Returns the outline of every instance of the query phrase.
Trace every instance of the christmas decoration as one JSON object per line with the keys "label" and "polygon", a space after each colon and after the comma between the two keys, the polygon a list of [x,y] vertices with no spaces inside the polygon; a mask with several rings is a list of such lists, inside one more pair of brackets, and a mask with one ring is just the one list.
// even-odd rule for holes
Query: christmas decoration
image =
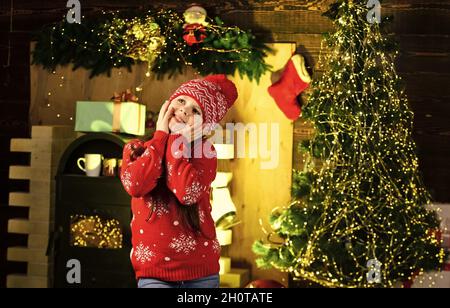
{"label": "christmas decoration", "polygon": [[[304,119],[313,124],[315,132],[311,139],[303,142],[301,148],[304,155],[304,170],[294,172],[293,200],[287,208],[275,210],[269,219],[273,231],[269,235],[269,242],[257,241],[252,248],[259,256],[256,262],[261,267],[273,267],[290,273],[294,279],[306,279],[328,287],[394,287],[427,271],[441,269],[446,256],[433,230],[440,228],[436,213],[425,206],[430,203],[430,198],[419,176],[418,161],[412,136],[413,114],[409,108],[400,77],[396,74],[394,63],[397,52],[388,36],[383,36],[386,19],[380,24],[367,22],[368,9],[364,0],[343,1],[337,0],[325,14],[334,22],[335,32],[325,36],[324,43],[328,51],[320,56],[318,69],[324,73],[313,82],[311,95],[302,110]],[[277,242],[272,242],[273,235],[278,236]]]}
{"label": "christmas decoration", "polygon": [[129,91],[120,94],[114,93],[113,102],[91,101],[76,101],[76,108],[75,131],[86,132],[110,132],[123,133],[142,136],[145,132],[145,126],[146,106],[135,102],[136,97]]}
{"label": "christmas decoration", "polygon": [[138,17],[130,19],[115,17],[113,18],[112,23],[107,29],[108,33],[108,42],[112,48],[122,52],[124,57],[128,57],[135,60],[148,63],[148,73],[149,73],[156,59],[159,55],[165,45],[165,38],[161,34],[160,28],[152,16],[145,16],[145,18],[140,18]]}
{"label": "christmas decoration", "polygon": [[112,96],[111,100],[118,103],[123,102],[138,102],[138,97],[132,93],[130,89],[126,89],[126,90],[119,94],[118,92],[114,92],[113,97]]}
{"label": "christmas decoration", "polygon": [[191,45],[202,43],[207,36],[206,33],[205,27],[200,24],[188,24],[182,29],[184,29],[184,33],[183,38],[186,42],[188,46],[193,46]]}
{"label": "christmas decoration", "polygon": [[285,67],[280,79],[268,88],[268,92],[273,98],[280,109],[286,116],[288,119],[295,120],[301,115],[301,108],[297,100],[298,95],[306,89],[311,81],[309,74],[306,69],[304,58],[299,54],[292,56]]}
{"label": "christmas decoration", "polygon": [[186,23],[183,27],[184,33],[183,38],[189,46],[203,42],[207,36],[205,26],[209,25],[206,21],[207,14],[206,10],[202,7],[197,5],[193,5],[184,12],[183,16]]}
{"label": "christmas decoration", "polygon": [[209,24],[206,20],[207,14],[206,10],[202,7],[198,5],[194,4],[189,7],[183,14],[186,24],[198,24],[203,26],[207,26]]}
{"label": "christmas decoration", "polygon": [[248,288],[284,288],[286,287],[282,284],[274,280],[256,280],[251,282],[245,287]]}
{"label": "christmas decoration", "polygon": [[121,249],[123,237],[121,227],[119,221],[112,219],[103,219],[97,215],[93,216],[89,216],[77,214],[71,216],[70,239],[71,246],[100,248],[107,249]]}
{"label": "christmas decoration", "polygon": [[82,67],[91,71],[91,77],[106,73],[110,75],[111,69],[125,67],[131,71],[132,65],[139,62],[147,62],[149,68],[145,76],[150,77],[150,70],[160,78],[166,74],[172,75],[183,71],[186,66],[192,66],[200,75],[219,74],[233,74],[237,70],[241,75],[258,81],[263,74],[271,68],[263,59],[271,50],[250,32],[234,27],[225,27],[219,18],[206,22],[206,13],[197,7],[192,7],[184,14],[185,22],[180,14],[167,10],[141,10],[137,12],[124,11],[107,13],[89,18],[84,18],[82,23],[69,24],[65,19],[61,22],[44,27],[38,34],[36,47],[33,53],[33,64],[39,64],[50,70],[54,70],[57,65],[66,65],[72,62],[74,70]]}

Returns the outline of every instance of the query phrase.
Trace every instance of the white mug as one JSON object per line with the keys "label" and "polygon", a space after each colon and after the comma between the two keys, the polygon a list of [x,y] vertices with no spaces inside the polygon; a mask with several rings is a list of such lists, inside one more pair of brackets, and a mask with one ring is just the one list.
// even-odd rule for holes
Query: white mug
{"label": "white mug", "polygon": [[[100,174],[102,166],[102,160],[103,158],[101,154],[84,154],[86,155],[82,158],[78,158],[77,163],[78,167],[85,172],[87,176],[94,177],[98,177]],[[84,166],[81,165],[82,161],[84,165]]]}

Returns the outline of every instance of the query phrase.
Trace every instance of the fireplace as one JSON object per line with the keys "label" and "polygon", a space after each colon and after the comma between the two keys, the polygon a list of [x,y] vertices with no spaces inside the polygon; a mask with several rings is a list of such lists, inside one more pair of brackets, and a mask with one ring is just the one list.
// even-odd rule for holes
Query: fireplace
{"label": "fireplace", "polygon": [[[127,139],[120,135],[105,133],[89,133],[77,139],[69,145],[60,160],[56,176],[55,224],[50,247],[53,264],[53,287],[134,287],[136,283],[129,258],[131,248],[130,221],[131,217],[130,202],[130,197],[122,187],[116,168],[116,175],[89,177],[77,166],[78,159],[89,153],[101,154],[104,159],[120,159],[122,155],[122,149]],[[66,277],[71,269],[70,265],[73,260],[79,264],[79,281],[74,282]]]}

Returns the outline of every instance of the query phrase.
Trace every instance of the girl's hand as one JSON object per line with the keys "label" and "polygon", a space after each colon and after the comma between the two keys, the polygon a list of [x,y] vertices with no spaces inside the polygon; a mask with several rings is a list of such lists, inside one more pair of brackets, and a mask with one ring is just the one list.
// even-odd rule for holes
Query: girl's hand
{"label": "girl's hand", "polygon": [[133,161],[135,160],[142,155],[145,151],[146,150],[144,146],[139,144],[133,144],[131,147],[131,149],[130,160]]}
{"label": "girl's hand", "polygon": [[156,125],[156,130],[165,131],[163,132],[169,133],[169,121],[171,117],[172,117],[174,112],[174,108],[171,106],[169,107],[170,102],[169,101],[165,101],[161,108],[158,119]]}
{"label": "girl's hand", "polygon": [[129,143],[125,146],[124,156],[124,160],[126,163],[131,162],[135,160],[145,152],[145,149],[144,142],[140,140],[136,139],[129,141]]}

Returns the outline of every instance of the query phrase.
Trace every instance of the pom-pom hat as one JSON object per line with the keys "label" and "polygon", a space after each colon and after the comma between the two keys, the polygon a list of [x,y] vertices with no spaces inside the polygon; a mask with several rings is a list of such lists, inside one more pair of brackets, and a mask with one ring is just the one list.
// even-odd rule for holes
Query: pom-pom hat
{"label": "pom-pom hat", "polygon": [[229,108],[233,105],[236,100],[238,95],[236,87],[233,82],[229,80],[226,76],[222,74],[211,75],[201,79],[195,79],[181,85],[172,95],[169,100],[170,101],[182,95],[188,96],[192,98],[198,103],[202,110],[203,123],[210,128],[209,130],[213,129],[213,126],[222,120]]}

